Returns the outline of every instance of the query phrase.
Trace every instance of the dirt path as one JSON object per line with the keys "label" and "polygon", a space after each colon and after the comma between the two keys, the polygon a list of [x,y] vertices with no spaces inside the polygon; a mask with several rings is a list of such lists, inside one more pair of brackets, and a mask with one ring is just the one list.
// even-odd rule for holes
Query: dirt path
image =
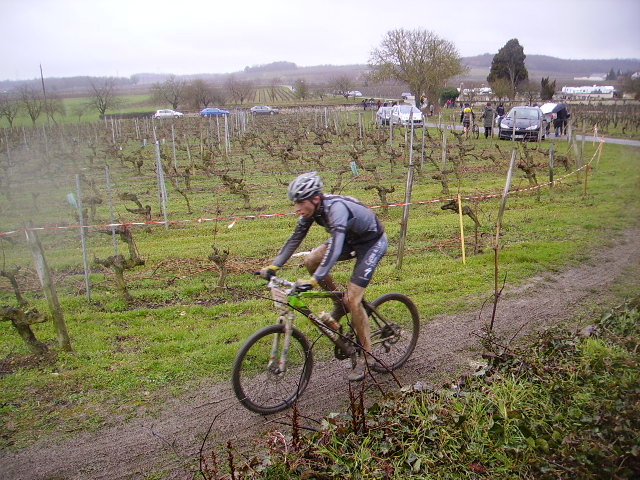
{"label": "dirt path", "polygon": [[[264,443],[263,431],[280,428],[286,434],[290,430],[277,422],[287,420],[286,416],[264,418],[244,410],[235,399],[228,382],[207,387],[178,398],[171,399],[158,417],[140,417],[128,423],[103,429],[95,433],[84,433],[63,441],[43,440],[16,453],[2,452],[0,460],[0,477],[6,480],[63,479],[140,479],[161,471],[163,479],[192,479],[201,442],[209,427],[214,422],[205,451],[216,448],[230,440],[235,444],[250,442],[254,438]],[[609,291],[619,281],[634,285],[640,292],[640,230],[630,230],[593,254],[580,265],[532,279],[526,285],[511,289],[507,286],[502,297],[495,326],[503,333],[514,333],[522,328],[521,335],[554,324],[583,316],[588,320],[588,313],[609,305],[613,298]],[[484,313],[472,312],[435,318],[423,327],[419,344],[413,357],[398,373],[399,380],[406,385],[424,382],[439,384],[444,379],[469,368],[477,353],[478,341],[474,334],[490,316],[491,308],[486,306]],[[300,412],[306,416],[318,420],[330,412],[345,411],[347,384],[343,376],[347,364],[335,361],[316,366],[311,384],[301,401]],[[219,456],[227,456],[219,447]],[[388,382],[388,389],[396,388]]]}

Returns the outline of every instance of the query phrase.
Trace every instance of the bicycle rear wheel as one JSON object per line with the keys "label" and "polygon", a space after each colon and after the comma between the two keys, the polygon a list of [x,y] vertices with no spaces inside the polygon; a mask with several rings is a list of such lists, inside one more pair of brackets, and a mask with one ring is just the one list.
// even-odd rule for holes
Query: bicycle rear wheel
{"label": "bicycle rear wheel", "polygon": [[[236,398],[248,409],[259,414],[271,414],[289,408],[293,403],[306,389],[313,367],[312,351],[306,338],[298,329],[293,328],[285,367],[281,368],[278,363],[284,347],[284,325],[270,325],[256,332],[243,345],[236,356],[232,369],[232,383]],[[275,360],[269,361],[273,348]]]}
{"label": "bicycle rear wheel", "polygon": [[473,138],[478,139],[480,133],[479,126],[475,125],[473,125],[472,130],[472,134]]}
{"label": "bicycle rear wheel", "polygon": [[384,373],[398,368],[406,362],[415,348],[419,333],[419,314],[417,308],[410,298],[400,293],[387,293],[373,300],[370,304],[376,309],[369,312],[371,326],[372,354],[378,361],[372,367],[375,371]]}

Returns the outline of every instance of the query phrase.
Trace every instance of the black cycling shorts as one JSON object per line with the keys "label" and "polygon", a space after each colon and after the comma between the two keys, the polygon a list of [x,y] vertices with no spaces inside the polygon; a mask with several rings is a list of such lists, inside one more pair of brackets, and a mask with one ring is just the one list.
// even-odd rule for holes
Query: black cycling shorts
{"label": "black cycling shorts", "polygon": [[[388,238],[384,232],[380,237],[369,242],[354,246],[345,242],[341,253],[338,259],[340,261],[356,258],[356,263],[350,281],[351,282],[365,289],[368,285],[378,264],[386,252],[388,245]],[[322,244],[328,248],[329,241]]]}

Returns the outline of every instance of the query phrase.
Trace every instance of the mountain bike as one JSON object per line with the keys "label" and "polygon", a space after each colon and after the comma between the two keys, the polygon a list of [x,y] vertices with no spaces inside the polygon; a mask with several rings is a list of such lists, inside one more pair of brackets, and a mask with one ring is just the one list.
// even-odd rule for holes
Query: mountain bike
{"label": "mountain bike", "polygon": [[479,126],[473,122],[471,128],[471,134],[472,138],[477,139],[479,138],[480,132]]}
{"label": "mountain bike", "polygon": [[[297,312],[305,316],[334,344],[334,356],[341,360],[350,359],[354,365],[356,357],[362,353],[351,322],[347,322],[347,329],[333,330],[326,314],[314,314],[305,302],[313,299],[330,298],[337,302],[342,302],[346,292],[313,290],[297,291],[294,283],[272,276],[267,286],[271,291],[278,315],[278,323],[260,329],[248,338],[237,354],[232,367],[232,382],[235,395],[245,408],[260,414],[272,414],[288,408],[302,395],[308,385],[314,364],[312,346],[303,332],[293,325]],[[363,299],[363,305],[370,321],[372,346],[371,358],[376,362],[368,368],[380,373],[390,372],[402,366],[412,354],[417,342],[419,331],[419,314],[417,308],[410,298],[400,293],[386,293],[370,302]]]}

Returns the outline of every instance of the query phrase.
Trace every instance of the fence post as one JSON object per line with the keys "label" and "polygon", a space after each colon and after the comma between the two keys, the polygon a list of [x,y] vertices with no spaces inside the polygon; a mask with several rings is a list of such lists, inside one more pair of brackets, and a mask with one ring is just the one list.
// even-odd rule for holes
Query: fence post
{"label": "fence post", "polygon": [[159,142],[155,141],[156,152],[157,174],[158,185],[159,189],[159,197],[160,197],[163,214],[164,219],[165,229],[168,229],[168,222],[166,205],[167,195],[166,186],[164,176],[162,161],[161,159]]}
{"label": "fence post", "polygon": [[53,319],[57,337],[58,345],[65,351],[72,351],[71,345],[63,314],[51,276],[40,242],[35,231],[29,229],[33,226],[29,224],[25,231],[28,243],[31,249],[36,269],[48,303]]}
{"label": "fence post", "polygon": [[447,127],[446,122],[444,125],[443,123],[442,136],[442,153],[441,157],[442,161],[442,168],[440,169],[444,170],[446,164],[447,156]]}
{"label": "fence post", "polygon": [[401,229],[398,247],[397,269],[400,270],[402,266],[404,252],[404,248],[406,241],[407,232],[411,199],[414,172],[413,153],[413,123],[411,119],[411,133],[409,155],[409,169],[407,178],[405,198],[405,203],[403,211],[403,216],[401,225]]}
{"label": "fence post", "polygon": [[555,144],[551,142],[549,150],[549,179],[550,187],[554,187],[554,165]]}
{"label": "fence post", "polygon": [[462,210],[461,197],[459,193],[457,195],[457,202],[459,217],[459,221],[461,240],[461,244],[462,260],[463,264],[466,264],[465,241],[464,231],[463,216]]}
{"label": "fence post", "polygon": [[82,202],[82,196],[80,180],[80,175],[76,173],[76,189],[78,198],[77,202],[79,218],[81,226],[80,229],[83,260],[84,274],[86,293],[87,299],[91,300],[90,292],[89,269],[86,242],[86,230]]}
{"label": "fence post", "polygon": [[178,170],[177,169],[177,165],[176,146],[175,135],[174,126],[172,122],[171,126],[172,140],[172,149],[173,163],[174,169]]}
{"label": "fence post", "polygon": [[112,240],[114,248],[114,255],[118,255],[118,241],[116,235],[115,227],[113,225],[115,222],[114,213],[113,198],[113,194],[110,175],[110,170],[108,165],[105,165],[105,170],[106,184],[109,197],[109,201],[110,223],[112,224],[111,228]]}
{"label": "fence post", "polygon": [[498,282],[499,264],[500,232],[502,220],[511,183],[517,152],[517,148],[513,148],[511,159],[501,203],[496,224],[496,234],[494,244],[494,302],[492,316],[490,324],[490,331],[494,330],[493,329],[499,294]]}

